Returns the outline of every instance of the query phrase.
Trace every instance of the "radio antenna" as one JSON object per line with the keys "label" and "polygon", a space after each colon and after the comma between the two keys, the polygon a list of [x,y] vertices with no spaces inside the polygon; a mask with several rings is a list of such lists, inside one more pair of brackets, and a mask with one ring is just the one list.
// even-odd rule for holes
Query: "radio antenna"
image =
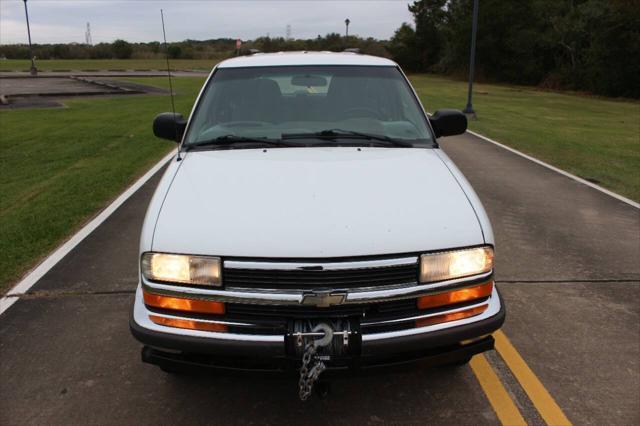
{"label": "radio antenna", "polygon": [[[178,136],[178,131],[177,124],[175,121],[176,117],[174,97],[171,73],[169,61],[169,55],[165,27],[164,20],[163,11],[161,8],[161,16],[163,36],[164,42],[165,54],[170,92],[171,103],[172,111],[174,119],[175,138],[177,142]],[[180,150],[178,149],[177,157],[177,161],[181,160],[180,154]]]}

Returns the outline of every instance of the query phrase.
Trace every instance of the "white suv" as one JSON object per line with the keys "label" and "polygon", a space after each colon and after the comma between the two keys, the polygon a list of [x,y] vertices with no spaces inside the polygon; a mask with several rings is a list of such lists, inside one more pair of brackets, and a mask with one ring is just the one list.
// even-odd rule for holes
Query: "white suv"
{"label": "white suv", "polygon": [[144,344],[143,359],[171,372],[183,366],[301,370],[301,397],[307,396],[315,379],[324,368],[364,368],[420,359],[450,364],[467,362],[472,355],[494,348],[491,333],[502,325],[506,313],[493,281],[493,235],[485,210],[467,181],[439,146],[435,138],[465,132],[466,116],[455,110],[438,111],[428,118],[399,65],[387,59],[349,53],[303,52],[253,55],[226,60],[213,69],[187,122],[178,114],[162,113],[153,121],[156,136],[179,141],[179,152],[170,164],[148,208],[140,243],[140,279],[130,324],[133,335]]}

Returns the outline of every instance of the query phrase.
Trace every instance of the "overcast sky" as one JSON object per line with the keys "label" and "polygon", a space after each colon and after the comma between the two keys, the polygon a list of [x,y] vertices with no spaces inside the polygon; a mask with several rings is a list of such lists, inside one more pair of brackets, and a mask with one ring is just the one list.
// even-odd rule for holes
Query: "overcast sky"
{"label": "overcast sky", "polygon": [[[251,39],[268,34],[273,37],[286,35],[286,25],[291,25],[293,38],[311,38],[331,32],[344,33],[344,18],[350,18],[349,34],[382,39],[389,38],[403,22],[412,22],[406,0],[307,1],[301,0],[280,1],[240,0],[233,1],[179,0],[27,0],[33,43],[84,42],[86,22],[90,22],[93,43],[110,42],[119,38],[131,41],[152,41],[161,39],[160,8],[164,9],[168,41],[180,41],[186,39],[206,39],[224,37]],[[0,44],[27,43],[27,38],[23,0],[0,0]]]}

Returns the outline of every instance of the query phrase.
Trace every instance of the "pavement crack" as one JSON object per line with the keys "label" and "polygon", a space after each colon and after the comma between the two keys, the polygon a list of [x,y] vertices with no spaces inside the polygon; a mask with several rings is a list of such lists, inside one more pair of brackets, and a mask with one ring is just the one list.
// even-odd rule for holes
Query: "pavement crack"
{"label": "pavement crack", "polygon": [[135,290],[120,290],[86,291],[62,290],[40,290],[38,291],[31,291],[24,293],[13,293],[5,295],[5,297],[15,297],[26,300],[41,299],[51,299],[67,297],[88,296],[120,295],[135,294]]}

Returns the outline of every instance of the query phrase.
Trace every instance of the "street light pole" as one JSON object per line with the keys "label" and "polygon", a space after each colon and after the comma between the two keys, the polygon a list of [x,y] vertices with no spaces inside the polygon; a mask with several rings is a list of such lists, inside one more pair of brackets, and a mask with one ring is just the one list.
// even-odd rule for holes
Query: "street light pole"
{"label": "street light pole", "polygon": [[470,52],[470,63],[469,76],[468,97],[467,104],[463,112],[468,115],[476,119],[476,115],[472,105],[472,95],[475,66],[476,35],[477,31],[478,10],[478,6],[479,0],[474,0],[472,23],[471,47]]}
{"label": "street light pole", "polygon": [[24,1],[24,5],[27,25],[28,34],[29,48],[31,63],[30,74],[33,76],[37,75],[37,69],[35,65],[31,38],[29,21],[27,5],[27,0],[22,0]]}
{"label": "street light pole", "polygon": [[349,33],[348,35],[348,30],[350,22],[349,18],[345,19],[346,29],[346,34],[345,38],[348,39]]}

